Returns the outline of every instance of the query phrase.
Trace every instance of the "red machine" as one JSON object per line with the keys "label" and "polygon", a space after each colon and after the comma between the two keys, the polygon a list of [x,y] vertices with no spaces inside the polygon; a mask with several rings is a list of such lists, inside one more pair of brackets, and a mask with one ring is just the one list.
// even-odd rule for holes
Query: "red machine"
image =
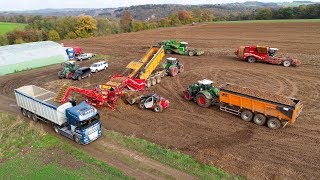
{"label": "red machine", "polygon": [[253,63],[258,61],[273,64],[282,65],[286,67],[292,66],[296,66],[301,64],[301,62],[295,58],[291,57],[280,56],[276,56],[276,52],[280,49],[275,48],[271,48],[266,46],[240,46],[238,50],[234,54],[238,56],[237,57],[250,63]]}
{"label": "red machine", "polygon": [[75,55],[76,56],[77,56],[83,53],[82,48],[78,47],[73,47],[73,48]]}

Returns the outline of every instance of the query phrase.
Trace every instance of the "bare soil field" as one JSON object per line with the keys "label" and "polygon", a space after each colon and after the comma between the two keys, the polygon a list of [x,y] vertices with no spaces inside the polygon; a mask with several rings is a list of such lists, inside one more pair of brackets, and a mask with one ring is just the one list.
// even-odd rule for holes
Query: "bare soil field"
{"label": "bare soil field", "polygon": [[[200,161],[223,169],[231,173],[245,176],[251,179],[270,179],[286,177],[292,179],[320,179],[320,50],[320,23],[247,23],[245,24],[201,24],[194,26],[186,26],[175,28],[167,28],[95,38],[64,41],[65,46],[75,45],[83,47],[84,51],[112,56],[109,60],[109,69],[95,74],[90,78],[81,81],[59,80],[57,76],[60,65],[52,66],[0,77],[1,94],[7,98],[1,98],[0,109],[12,111],[13,89],[23,85],[34,84],[57,92],[62,82],[69,82],[75,86],[90,88],[99,83],[107,82],[113,74],[122,72],[130,61],[140,59],[150,46],[154,45],[163,40],[175,38],[189,42],[190,46],[203,49],[206,53],[199,57],[193,57],[170,55],[180,59],[185,67],[185,72],[175,77],[167,77],[159,84],[149,89],[164,96],[170,100],[170,107],[162,113],[158,114],[148,110],[141,110],[136,106],[129,106],[119,98],[115,111],[105,108],[100,109],[103,124],[105,128],[142,138],[156,143],[191,155]],[[239,117],[220,111],[216,107],[204,108],[198,107],[195,103],[184,100],[182,92],[188,85],[204,78],[211,79],[218,85],[226,82],[300,99],[304,102],[304,108],[301,115],[294,125],[289,125],[283,129],[271,130],[265,126],[258,126],[251,122],[243,122]],[[302,66],[285,68],[281,66],[258,63],[251,64],[236,59],[233,53],[239,45],[271,45],[280,49],[279,53],[288,54],[296,57],[302,62]],[[90,61],[82,61],[82,65],[90,65]]]}

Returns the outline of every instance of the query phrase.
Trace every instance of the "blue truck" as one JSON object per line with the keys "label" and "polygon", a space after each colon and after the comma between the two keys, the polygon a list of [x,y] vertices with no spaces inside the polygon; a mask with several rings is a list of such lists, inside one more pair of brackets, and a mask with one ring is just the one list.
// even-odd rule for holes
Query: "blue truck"
{"label": "blue truck", "polygon": [[51,122],[53,126],[55,132],[69,138],[80,144],[87,144],[95,140],[101,136],[101,125],[99,116],[98,112],[96,108],[90,105],[85,102],[75,105],[74,103],[68,102],[61,104],[54,101],[55,93],[39,87],[33,85],[29,85],[15,89],[15,93],[17,104],[20,107],[22,115],[31,119],[34,121],[42,120],[44,121]]}

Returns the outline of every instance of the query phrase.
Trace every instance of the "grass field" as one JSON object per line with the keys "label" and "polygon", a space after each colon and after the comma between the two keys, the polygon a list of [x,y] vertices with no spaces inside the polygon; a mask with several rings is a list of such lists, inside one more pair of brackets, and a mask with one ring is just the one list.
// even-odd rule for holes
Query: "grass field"
{"label": "grass field", "polygon": [[282,19],[284,20],[280,19],[282,20],[251,20],[235,21],[217,21],[212,23],[216,23],[219,24],[236,23],[273,23],[290,22],[320,22],[320,19]]}
{"label": "grass field", "polygon": [[2,35],[8,32],[12,31],[16,29],[23,29],[26,25],[27,24],[14,23],[0,22],[0,35]]}
{"label": "grass field", "polygon": [[0,179],[50,179],[54,178],[63,179],[130,179],[130,177],[125,176],[122,172],[108,165],[103,162],[91,157],[80,150],[68,144],[62,143],[55,137],[47,134],[42,129],[37,127],[31,123],[24,122],[24,120],[17,117],[5,114],[0,112],[0,138],[1,142],[0,151]]}

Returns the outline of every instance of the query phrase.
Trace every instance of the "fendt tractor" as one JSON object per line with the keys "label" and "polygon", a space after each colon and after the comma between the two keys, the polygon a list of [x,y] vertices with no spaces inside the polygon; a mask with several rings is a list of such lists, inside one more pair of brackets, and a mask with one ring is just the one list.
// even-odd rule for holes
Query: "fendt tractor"
{"label": "fendt tractor", "polygon": [[205,79],[203,80],[201,80],[196,83],[189,86],[184,92],[184,96],[186,100],[192,100],[196,102],[197,102],[198,105],[202,107],[208,107],[212,105],[217,104],[219,101],[219,92],[218,88],[214,87],[213,82],[213,81]]}
{"label": "fendt tractor", "polygon": [[64,78],[71,79],[73,75],[78,68],[78,67],[75,63],[75,61],[68,61],[63,64],[62,65],[62,70],[58,72],[58,76],[60,79]]}
{"label": "fendt tractor", "polygon": [[186,100],[193,100],[198,103],[199,106],[208,108],[211,105],[215,105],[219,107],[220,110],[236,115],[240,116],[243,121],[252,121],[259,126],[266,124],[271,129],[279,129],[283,123],[284,128],[288,123],[293,124],[299,116],[303,108],[303,104],[300,100],[279,95],[254,89],[242,87],[226,83],[222,85],[218,88],[214,87],[212,81],[208,80],[203,80],[191,85],[184,91],[184,96]]}
{"label": "fendt tractor", "polygon": [[43,88],[32,85],[28,85],[15,89],[15,93],[17,104],[21,109],[22,115],[31,119],[34,121],[42,120],[43,121],[50,122],[53,126],[55,132],[64,136],[80,144],[87,144],[95,140],[100,137],[102,133],[101,129],[101,125],[99,115],[96,108],[84,102],[77,105],[73,102],[58,103],[54,101],[56,94]]}
{"label": "fendt tractor", "polygon": [[170,40],[166,41],[163,41],[158,44],[165,47],[164,48],[166,54],[170,54],[174,53],[182,55],[196,56],[200,56],[200,55],[204,54],[204,51],[197,49],[188,47],[188,43],[186,42],[182,42],[175,40]]}
{"label": "fendt tractor", "polygon": [[276,54],[279,49],[275,48],[271,48],[267,46],[240,46],[236,52],[235,50],[235,54],[239,59],[244,60],[250,63],[259,62],[263,62],[271,64],[282,65],[285,67],[293,66],[297,66],[301,64],[301,62],[297,59],[293,57],[283,56],[276,56]]}
{"label": "fendt tractor", "polygon": [[164,62],[162,66],[163,66],[163,67],[170,76],[175,76],[179,73],[182,73],[184,70],[184,66],[180,63],[178,59],[176,58],[168,57],[170,58],[167,58],[165,62]]}

